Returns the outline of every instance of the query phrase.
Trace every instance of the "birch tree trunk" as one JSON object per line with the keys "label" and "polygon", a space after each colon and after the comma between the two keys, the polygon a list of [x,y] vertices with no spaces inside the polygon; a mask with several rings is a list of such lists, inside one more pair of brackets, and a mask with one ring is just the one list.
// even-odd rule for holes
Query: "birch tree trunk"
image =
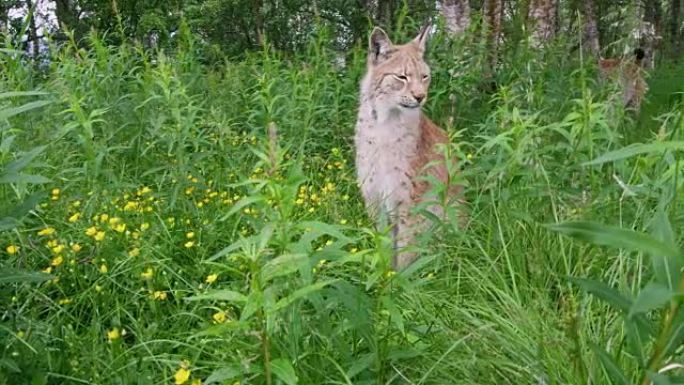
{"label": "birch tree trunk", "polygon": [[681,4],[680,0],[671,0],[670,9],[670,39],[674,50],[678,50],[681,44],[679,33],[680,26],[679,25],[679,18],[681,10]]}
{"label": "birch tree trunk", "polygon": [[556,0],[531,0],[529,4],[528,20],[531,22],[532,38],[532,46],[536,48],[542,47],[555,35],[556,15],[556,6],[557,8]]}
{"label": "birch tree trunk", "polygon": [[483,4],[483,14],[485,35],[487,51],[487,60],[484,74],[488,81],[492,79],[498,60],[498,53],[502,30],[503,4],[503,0],[485,0]]}
{"label": "birch tree trunk", "polygon": [[452,35],[458,35],[464,32],[468,27],[470,23],[470,9],[469,0],[440,0],[440,11],[445,19],[447,31]]}
{"label": "birch tree trunk", "polygon": [[600,55],[600,46],[598,28],[596,16],[594,0],[582,0],[581,7],[581,11],[583,16],[584,44],[585,49],[589,52],[597,59]]}

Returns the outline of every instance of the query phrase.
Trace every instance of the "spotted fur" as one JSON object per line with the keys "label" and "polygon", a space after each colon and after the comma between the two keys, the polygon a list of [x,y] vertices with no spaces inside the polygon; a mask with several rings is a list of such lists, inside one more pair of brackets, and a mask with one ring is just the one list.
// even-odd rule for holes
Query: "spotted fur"
{"label": "spotted fur", "polygon": [[[418,255],[406,249],[414,242],[416,232],[424,228],[426,221],[413,212],[412,208],[424,199],[430,186],[422,177],[430,175],[450,186],[450,193],[457,196],[459,188],[450,184],[445,160],[437,149],[440,144],[446,145],[449,141],[448,135],[421,112],[421,107],[426,102],[430,80],[430,69],[424,59],[427,29],[423,28],[416,38],[404,45],[394,45],[383,30],[376,27],[370,37],[366,74],[361,83],[360,101],[355,136],[357,178],[369,215],[382,224],[386,218],[392,226],[396,253],[393,262],[394,268],[401,269],[411,264]],[[436,205],[427,208],[437,215],[442,215],[442,209]]]}
{"label": "spotted fur", "polygon": [[629,60],[617,59],[599,59],[599,69],[602,80],[616,79],[619,81],[622,92],[624,106],[638,112],[645,95],[648,89],[648,87],[644,79],[642,61],[644,57],[644,51],[640,49],[636,49],[634,53],[634,58]]}

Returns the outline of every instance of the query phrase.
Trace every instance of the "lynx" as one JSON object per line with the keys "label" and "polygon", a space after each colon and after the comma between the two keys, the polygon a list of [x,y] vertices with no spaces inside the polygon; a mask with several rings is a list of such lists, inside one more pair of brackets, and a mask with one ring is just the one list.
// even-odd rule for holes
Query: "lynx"
{"label": "lynx", "polygon": [[[392,235],[395,251],[392,262],[393,268],[400,270],[408,266],[416,260],[418,253],[408,250],[418,232],[425,228],[426,220],[413,211],[417,203],[423,202],[430,187],[425,177],[429,175],[449,187],[449,196],[459,196],[461,188],[450,183],[446,161],[438,149],[439,144],[449,144],[448,135],[420,111],[426,100],[431,78],[430,69],[424,59],[428,28],[423,27],[417,37],[403,45],[394,45],[383,30],[377,27],[370,34],[367,70],[360,87],[360,103],[355,131],[357,181],[360,187],[368,213],[380,226],[386,218],[392,227]],[[427,210],[439,216],[443,215],[442,208],[431,203]]]}
{"label": "lynx", "polygon": [[618,78],[622,92],[624,107],[634,110],[638,112],[648,87],[644,79],[642,62],[646,53],[638,47],[634,52],[634,60],[608,59],[599,59],[599,70],[603,80],[611,78]]}

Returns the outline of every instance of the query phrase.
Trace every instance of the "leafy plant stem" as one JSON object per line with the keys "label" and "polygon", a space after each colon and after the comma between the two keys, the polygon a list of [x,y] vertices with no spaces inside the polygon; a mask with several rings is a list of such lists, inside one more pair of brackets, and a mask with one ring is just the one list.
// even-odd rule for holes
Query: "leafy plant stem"
{"label": "leafy plant stem", "polygon": [[[651,381],[647,376],[648,372],[656,372],[662,361],[665,356],[669,337],[670,337],[673,324],[673,322],[678,312],[682,302],[681,298],[675,297],[672,301],[669,309],[662,319],[660,333],[657,339],[653,354],[649,361],[648,370],[644,374],[640,385],[649,385]],[[678,288],[680,292],[684,290],[684,273],[681,273]]]}

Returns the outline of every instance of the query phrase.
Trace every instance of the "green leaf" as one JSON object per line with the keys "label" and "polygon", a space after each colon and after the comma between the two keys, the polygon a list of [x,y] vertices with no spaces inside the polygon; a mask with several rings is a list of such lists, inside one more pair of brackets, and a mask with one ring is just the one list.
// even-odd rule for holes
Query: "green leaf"
{"label": "green leaf", "polygon": [[599,359],[607,373],[612,382],[621,385],[630,385],[630,382],[626,376],[622,372],[619,366],[609,354],[602,348],[595,344],[591,344],[591,348]]}
{"label": "green leaf", "polygon": [[33,184],[43,184],[51,182],[51,180],[47,178],[40,175],[22,174],[4,174],[0,176],[0,184],[20,183]]}
{"label": "green leaf", "polygon": [[611,305],[625,312],[629,312],[632,305],[631,300],[625,297],[616,290],[609,286],[601,282],[583,278],[571,278],[568,279],[579,286],[584,290],[592,294],[605,301]]}
{"label": "green leaf", "polygon": [[216,383],[221,383],[224,381],[232,380],[237,378],[243,375],[244,373],[241,365],[231,365],[216,370],[209,375],[202,383],[204,385],[208,385]]}
{"label": "green leaf", "polygon": [[[651,261],[654,271],[655,278],[657,282],[673,290],[677,287],[678,284],[680,271],[684,268],[684,261],[677,258],[673,258],[663,255],[653,255]],[[669,244],[676,244],[676,237],[672,228],[667,214],[663,208],[659,207],[656,212],[652,221],[652,235],[659,240]]]}
{"label": "green leaf", "polygon": [[20,158],[13,161],[5,165],[5,169],[3,173],[10,174],[18,173],[26,167],[39,155],[45,150],[46,146],[38,146],[23,154]]}
{"label": "green leaf", "polygon": [[185,300],[189,301],[210,300],[215,300],[233,302],[247,302],[247,297],[240,293],[235,291],[229,290],[214,290],[206,293],[198,295],[185,298]]}
{"label": "green leaf", "polygon": [[592,222],[568,222],[560,224],[546,226],[552,230],[557,231],[567,236],[594,244],[624,249],[631,251],[641,251],[653,255],[662,255],[671,257],[682,258],[682,253],[674,246],[663,242],[643,233],[618,227],[604,225]]}
{"label": "green leaf", "polygon": [[277,377],[288,385],[296,385],[298,382],[298,378],[293,367],[289,361],[283,358],[279,358],[269,362],[269,367],[272,373]]}
{"label": "green leaf", "polygon": [[247,206],[254,203],[267,200],[262,196],[249,196],[242,199],[235,204],[228,213],[219,219],[219,221],[224,221]]}
{"label": "green leaf", "polygon": [[337,280],[329,280],[315,283],[304,287],[297,290],[288,296],[281,299],[277,302],[275,306],[272,310],[274,312],[282,309],[288,306],[297,300],[305,297],[321,289],[326,286],[332,284]]}
{"label": "green leaf", "polygon": [[376,355],[373,353],[369,353],[362,356],[357,359],[351,366],[347,371],[346,376],[351,379],[357,375],[370,367],[374,364]]}
{"label": "green leaf", "polygon": [[29,111],[40,108],[47,105],[53,103],[50,101],[34,101],[22,105],[18,107],[13,107],[0,110],[0,121],[2,121],[16,115]]}
{"label": "green leaf", "polygon": [[645,144],[641,143],[636,143],[620,149],[602,155],[591,161],[583,163],[583,166],[597,165],[623,159],[642,154],[663,152],[669,150],[684,150],[684,142],[680,141],[671,141],[667,142],[649,143]]}
{"label": "green leaf", "polygon": [[261,278],[264,283],[278,277],[291,274],[299,270],[307,260],[307,254],[284,254],[269,261],[261,268]]}
{"label": "green leaf", "polygon": [[4,92],[0,93],[0,99],[2,99],[14,97],[35,96],[41,96],[48,95],[48,93],[47,92],[39,91],[12,91],[8,92]]}
{"label": "green leaf", "polygon": [[264,301],[262,292],[258,291],[254,291],[249,294],[247,302],[241,313],[240,317],[240,321],[246,321],[259,309],[263,306]]}
{"label": "green leaf", "polygon": [[387,310],[390,316],[390,320],[401,333],[403,335],[405,335],[405,330],[403,321],[403,317],[396,305],[390,297],[386,296],[381,296],[381,302],[385,310]]}
{"label": "green leaf", "polygon": [[47,274],[40,272],[36,272],[20,269],[8,267],[3,267],[5,268],[0,269],[0,284],[13,283],[31,282],[36,283],[43,282],[54,278],[54,275]]}
{"label": "green leaf", "polygon": [[666,287],[656,283],[650,283],[640,291],[629,311],[629,317],[631,318],[636,314],[645,313],[657,308],[659,308],[670,302],[675,295],[675,293]]}

